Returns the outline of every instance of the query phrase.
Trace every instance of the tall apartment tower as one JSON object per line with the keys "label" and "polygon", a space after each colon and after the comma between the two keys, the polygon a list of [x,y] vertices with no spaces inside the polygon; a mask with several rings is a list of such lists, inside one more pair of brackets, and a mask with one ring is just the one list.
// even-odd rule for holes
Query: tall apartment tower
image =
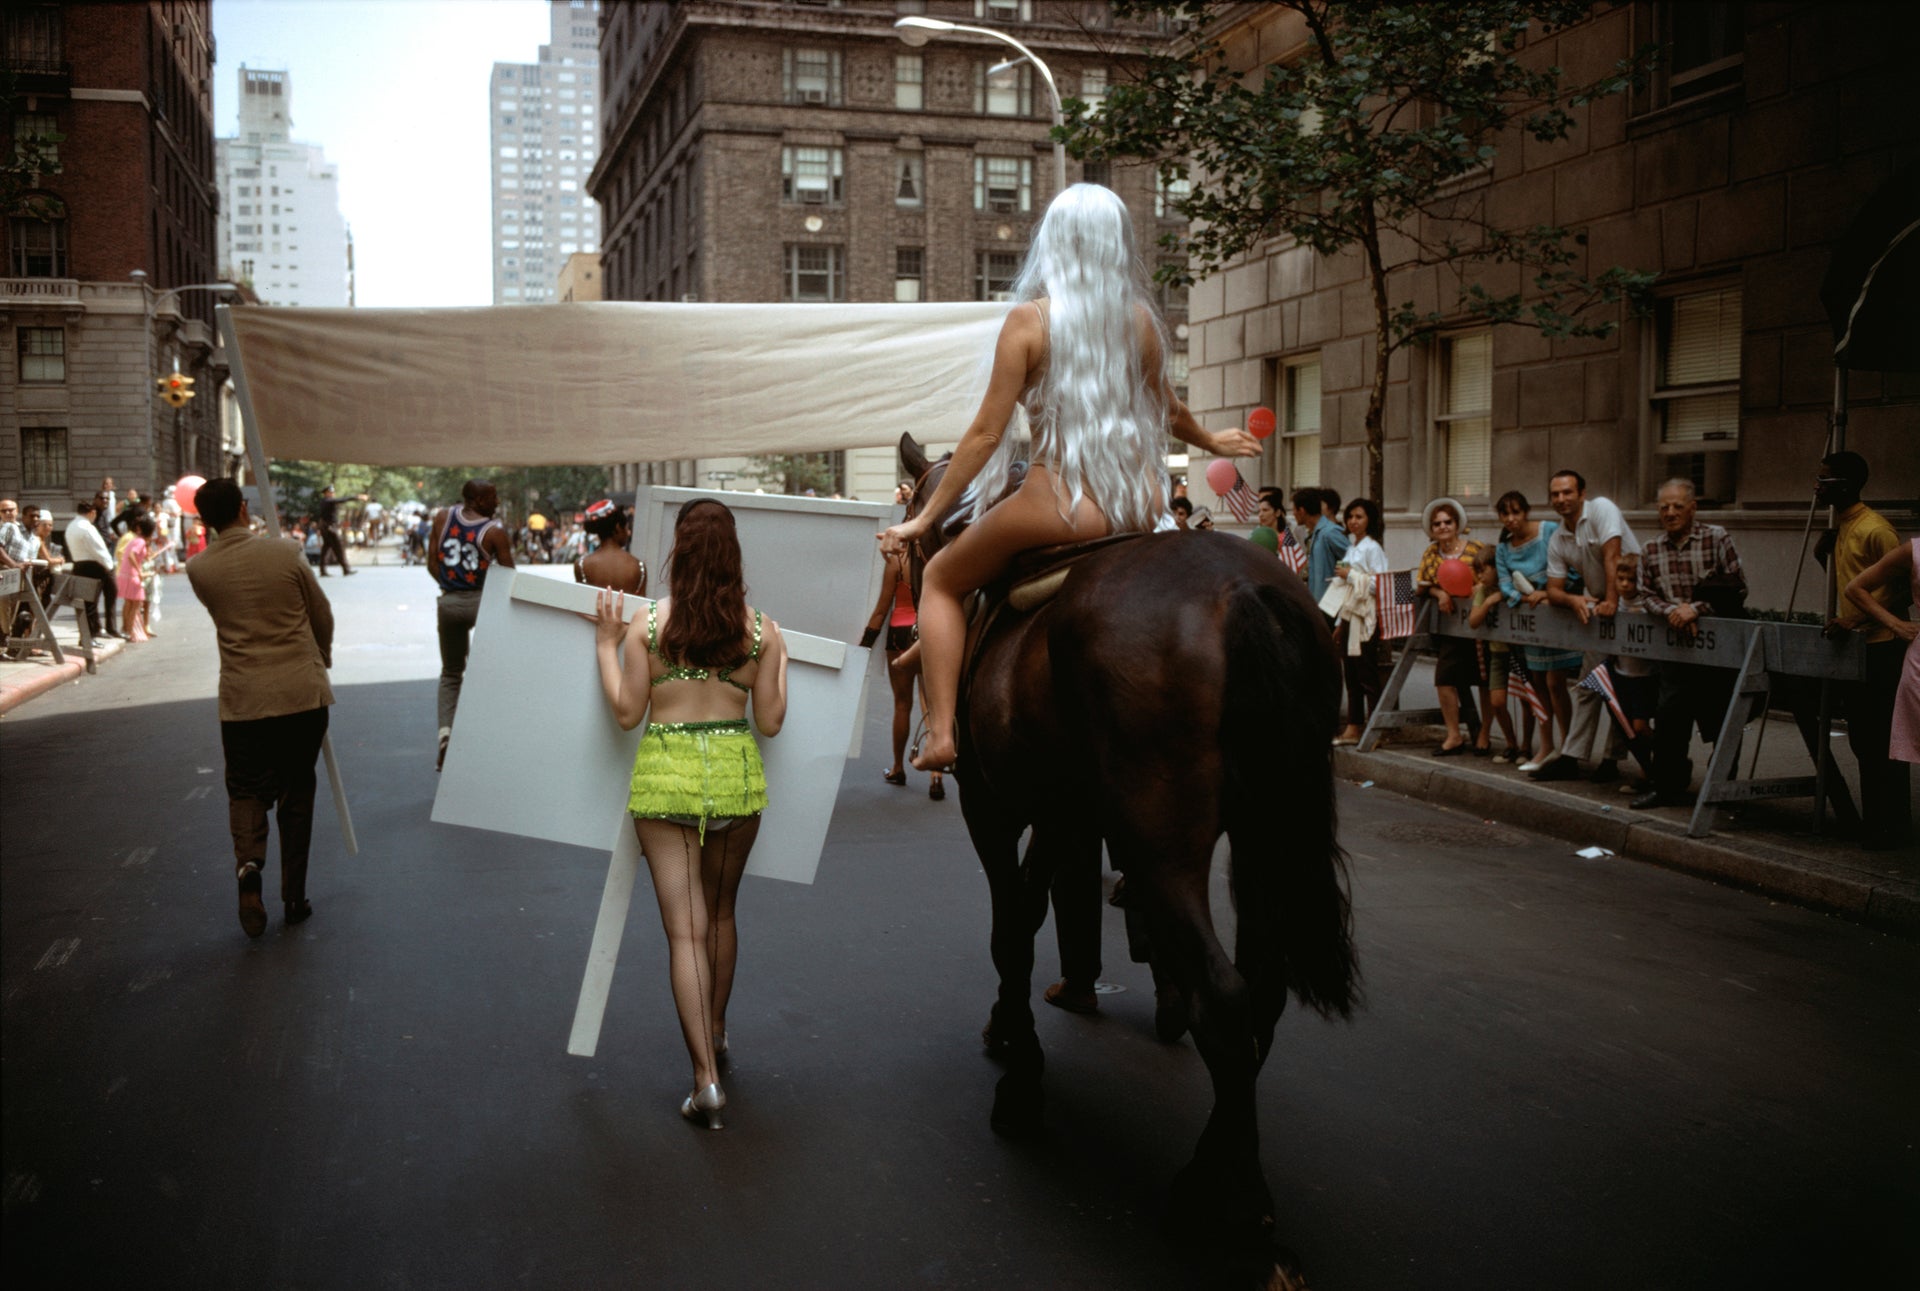
{"label": "tall apartment tower", "polygon": [[322,146],[292,140],[291,87],[288,71],[251,69],[242,64],[237,73],[240,90],[237,135],[216,141],[216,166],[221,193],[220,236],[223,275],[249,283],[265,304],[340,308],[349,304],[350,251],[348,230],[340,210],[337,167],[327,161]]}
{"label": "tall apartment tower", "polygon": [[[1035,3],[1031,0],[948,0],[865,6],[710,1],[696,5],[613,5],[605,11],[599,52],[608,111],[603,154],[590,183],[607,219],[602,255],[608,300],[903,302],[1006,299],[1035,223],[1055,191],[1049,91],[1030,63],[999,67],[1014,51],[991,38],[955,32],[911,48],[893,27],[898,14],[917,13],[1005,32],[1031,47],[1052,70],[1061,94],[1095,103],[1165,34],[1153,23],[1120,23],[1106,3]],[[1151,167],[1068,162],[1067,180],[1106,183],[1128,203],[1145,265],[1161,260],[1160,237],[1185,227]],[[890,500],[899,472],[891,448],[839,454],[808,469],[817,489]],[[616,488],[643,483],[704,484],[712,472],[736,471],[751,488],[752,465],[703,457],[691,430],[683,460],[614,467]],[[1183,384],[1186,338],[1184,293],[1163,293],[1178,382]],[[956,407],[950,426],[918,429],[924,440],[955,439],[973,410]]]}
{"label": "tall apartment tower", "polygon": [[571,254],[598,251],[600,220],[585,183],[596,159],[600,96],[597,42],[601,0],[550,0],[551,36],[533,64],[495,63],[490,83],[493,213],[493,303],[499,305],[553,302],[559,270]]}
{"label": "tall apartment tower", "polygon": [[[212,331],[214,294],[197,288],[216,279],[216,199],[211,81],[213,45],[209,0],[168,0],[147,4],[13,3],[0,8],[0,78],[8,84],[10,113],[0,120],[0,147],[31,164],[30,173],[10,174],[0,303],[0,494],[52,508],[62,521],[110,475],[119,491],[156,489],[191,471],[210,476],[230,468],[219,439],[221,390],[227,374]],[[195,380],[196,399],[177,409],[161,400],[155,380],[175,367]]]}

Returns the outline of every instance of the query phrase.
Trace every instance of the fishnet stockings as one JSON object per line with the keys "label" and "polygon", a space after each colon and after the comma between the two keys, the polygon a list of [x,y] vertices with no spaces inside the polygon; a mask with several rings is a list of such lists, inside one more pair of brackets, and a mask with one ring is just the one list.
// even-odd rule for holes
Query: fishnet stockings
{"label": "fishnet stockings", "polygon": [[747,817],[719,830],[710,826],[703,846],[696,829],[665,821],[635,820],[636,833],[649,867],[669,948],[670,982],[697,1089],[718,1081],[714,1042],[725,1033],[725,1013],[735,973],[737,937],[734,915],[736,894],[760,823],[758,817]]}

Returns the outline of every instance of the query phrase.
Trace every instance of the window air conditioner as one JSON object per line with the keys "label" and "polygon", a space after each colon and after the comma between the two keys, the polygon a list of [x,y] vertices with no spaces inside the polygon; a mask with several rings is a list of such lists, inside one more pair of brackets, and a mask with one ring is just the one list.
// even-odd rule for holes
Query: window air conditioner
{"label": "window air conditioner", "polygon": [[988,202],[988,210],[997,213],[1014,213],[1017,206],[1016,198],[1006,197],[990,196]]}
{"label": "window air conditioner", "polygon": [[829,195],[825,190],[809,188],[800,190],[799,198],[802,203],[809,204],[825,204]]}
{"label": "window air conditioner", "polygon": [[802,88],[800,92],[800,99],[803,103],[814,104],[825,104],[827,100],[826,90],[819,88]]}

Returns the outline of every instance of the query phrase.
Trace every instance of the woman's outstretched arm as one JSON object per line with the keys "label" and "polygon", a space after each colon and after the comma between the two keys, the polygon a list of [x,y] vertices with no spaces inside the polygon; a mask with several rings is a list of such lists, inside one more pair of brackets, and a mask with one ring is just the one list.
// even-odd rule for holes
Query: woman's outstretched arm
{"label": "woman's outstretched arm", "polygon": [[[623,730],[633,730],[644,719],[650,700],[650,675],[644,643],[644,621],[637,615],[630,624],[624,621],[624,594],[602,588],[596,599],[596,654],[603,690],[615,718]],[[628,645],[623,663],[619,653],[623,637]]]}

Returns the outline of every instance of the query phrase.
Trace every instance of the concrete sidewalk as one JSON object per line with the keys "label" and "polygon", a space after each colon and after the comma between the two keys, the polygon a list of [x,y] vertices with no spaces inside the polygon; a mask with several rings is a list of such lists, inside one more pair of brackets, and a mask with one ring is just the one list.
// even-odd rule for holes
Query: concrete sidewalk
{"label": "concrete sidewalk", "polygon": [[[79,629],[74,611],[66,609],[52,619],[54,635],[64,655],[64,662],[56,664],[50,654],[15,661],[0,659],[0,717],[21,705],[64,684],[83,678],[86,674],[86,660],[80,649]],[[101,662],[116,656],[129,643],[119,638],[96,638],[95,660]],[[175,581],[185,590],[185,576],[176,576]]]}
{"label": "concrete sidewalk", "polygon": [[[1762,801],[1723,807],[1714,833],[1697,839],[1686,836],[1691,808],[1632,809],[1620,782],[1595,784],[1585,779],[1540,783],[1514,768],[1471,756],[1437,760],[1432,755],[1440,734],[1411,728],[1366,755],[1344,747],[1336,750],[1336,772],[1343,778],[1494,822],[1510,824],[1567,840],[1570,851],[1590,846],[1847,917],[1908,936],[1920,936],[1920,849],[1870,852],[1836,837],[1830,817],[1822,835],[1812,834],[1812,799]],[[1809,760],[1789,720],[1770,720],[1759,763],[1761,775],[1806,774]],[[1850,787],[1855,783],[1843,738],[1834,738],[1835,753]],[[1696,750],[1696,775],[1705,767],[1704,750]],[[1622,763],[1623,774],[1638,775],[1629,758]]]}

